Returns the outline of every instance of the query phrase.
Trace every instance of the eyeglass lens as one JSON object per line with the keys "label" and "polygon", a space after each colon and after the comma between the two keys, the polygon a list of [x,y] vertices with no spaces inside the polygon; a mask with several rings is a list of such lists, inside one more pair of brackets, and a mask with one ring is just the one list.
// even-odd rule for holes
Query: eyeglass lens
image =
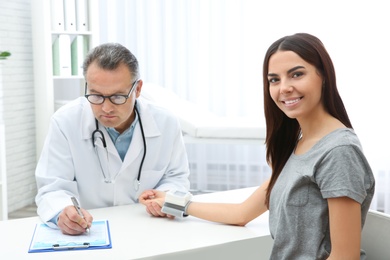
{"label": "eyeglass lens", "polygon": [[[105,98],[109,98],[112,103],[118,105],[124,104],[125,103],[127,99],[136,87],[138,80],[136,80],[132,85],[132,86],[128,94],[129,95],[116,95],[106,96],[95,94],[91,94],[87,95],[87,94],[85,96],[88,100],[90,103],[98,105],[98,104],[102,104],[104,102]],[[87,83],[85,85],[85,93],[87,93]]]}
{"label": "eyeglass lens", "polygon": [[91,94],[93,95],[87,95],[87,97],[88,101],[94,104],[101,104],[103,103],[105,98],[109,98],[112,103],[117,104],[122,104],[126,102],[127,97],[125,96],[116,95],[108,96],[97,95]]}

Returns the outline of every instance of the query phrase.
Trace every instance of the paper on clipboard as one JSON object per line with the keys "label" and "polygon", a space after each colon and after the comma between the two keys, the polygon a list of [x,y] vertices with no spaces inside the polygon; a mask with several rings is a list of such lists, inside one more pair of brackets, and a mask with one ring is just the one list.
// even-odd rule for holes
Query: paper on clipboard
{"label": "paper on clipboard", "polygon": [[53,229],[42,223],[36,225],[35,229],[29,249],[28,253],[43,252],[48,252],[60,250],[82,250],[101,249],[105,249],[112,248],[111,241],[109,226],[107,220],[101,220],[97,221],[93,221],[89,233],[84,234],[76,236],[66,235],[62,233],[59,229]]}

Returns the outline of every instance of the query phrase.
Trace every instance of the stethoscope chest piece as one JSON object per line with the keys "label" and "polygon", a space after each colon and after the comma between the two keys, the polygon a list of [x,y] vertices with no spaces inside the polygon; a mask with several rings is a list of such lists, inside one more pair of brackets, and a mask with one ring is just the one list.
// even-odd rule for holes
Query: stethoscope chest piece
{"label": "stethoscope chest piece", "polygon": [[140,182],[139,180],[135,179],[133,183],[133,184],[135,191],[138,191],[139,190]]}

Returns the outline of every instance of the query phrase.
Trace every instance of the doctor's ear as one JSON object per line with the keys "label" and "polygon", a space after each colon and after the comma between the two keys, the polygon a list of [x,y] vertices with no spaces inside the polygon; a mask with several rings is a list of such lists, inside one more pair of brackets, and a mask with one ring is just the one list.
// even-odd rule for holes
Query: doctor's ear
{"label": "doctor's ear", "polygon": [[143,81],[141,80],[139,80],[136,86],[136,91],[135,89],[136,94],[136,98],[138,98],[140,96],[142,87],[143,85]]}

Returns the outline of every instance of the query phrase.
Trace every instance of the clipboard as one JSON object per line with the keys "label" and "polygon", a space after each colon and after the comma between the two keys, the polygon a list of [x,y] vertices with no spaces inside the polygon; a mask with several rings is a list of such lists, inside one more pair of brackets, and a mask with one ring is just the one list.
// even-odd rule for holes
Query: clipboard
{"label": "clipboard", "polygon": [[36,224],[30,245],[28,252],[29,253],[49,252],[69,250],[83,250],[106,249],[112,248],[111,238],[108,220],[101,220],[97,221],[93,221],[89,232],[78,236],[66,235],[62,233],[60,229],[54,229],[43,223]]}

